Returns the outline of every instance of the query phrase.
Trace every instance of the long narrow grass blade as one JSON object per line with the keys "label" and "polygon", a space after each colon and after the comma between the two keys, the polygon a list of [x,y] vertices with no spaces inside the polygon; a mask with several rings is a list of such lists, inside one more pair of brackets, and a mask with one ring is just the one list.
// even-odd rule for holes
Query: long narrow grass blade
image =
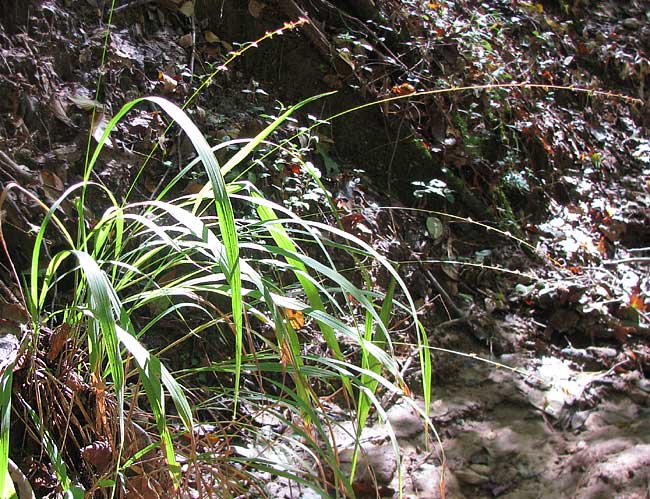
{"label": "long narrow grass blade", "polygon": [[[89,163],[85,176],[89,178],[90,173],[109,134],[126,113],[140,102],[147,100],[161,107],[184,131],[192,143],[209,177],[214,201],[214,205],[217,212],[219,225],[228,263],[227,274],[231,289],[232,312],[235,334],[236,359],[240,362],[243,348],[242,331],[243,321],[242,317],[243,309],[241,291],[241,281],[238,240],[233,211],[224,179],[215,156],[202,133],[180,107],[161,97],[145,97],[127,103],[109,122]],[[234,403],[234,412],[237,407],[237,395],[240,382],[240,373],[236,373],[235,378],[236,393]]]}
{"label": "long narrow grass blade", "polygon": [[0,374],[0,499],[6,499],[15,497],[15,491],[8,470],[9,449],[11,410],[12,368],[13,370],[13,362]]}
{"label": "long narrow grass blade", "polygon": [[99,377],[104,355],[106,355],[116,394],[118,411],[120,434],[120,443],[124,438],[124,416],[123,412],[124,400],[124,369],[116,335],[116,318],[117,314],[114,310],[113,305],[116,300],[115,293],[105,274],[91,255],[83,251],[73,249],[72,253],[78,260],[88,285],[90,310],[92,315],[89,330],[91,372]]}
{"label": "long narrow grass blade", "polygon": [[43,424],[38,415],[23,399],[22,403],[26,408],[35,426],[42,438],[45,451],[51,462],[55,474],[63,490],[64,497],[74,499],[84,499],[85,491],[81,486],[73,484],[68,474],[66,465],[62,455],[55,442],[47,429]]}
{"label": "long narrow grass blade", "polygon": [[[38,203],[46,214],[41,224],[35,240],[31,258],[30,281],[30,286],[28,298],[28,302],[34,309],[29,311],[33,317],[39,317],[48,291],[47,285],[40,289],[38,285],[40,254],[42,250],[46,232],[50,222],[54,222],[56,226],[64,237],[70,248],[74,248],[74,240],[67,230],[65,226],[58,218],[56,214],[62,203],[72,195],[77,190],[84,192],[87,187],[92,186],[99,187],[108,197],[115,206],[116,201],[112,193],[103,186],[90,182],[80,182],[69,187],[49,208],[44,204],[30,192],[13,183],[13,186],[19,189]],[[48,277],[46,274],[46,281]]]}
{"label": "long narrow grass blade", "polygon": [[180,408],[179,414],[185,425],[191,432],[192,424],[191,410],[180,388],[162,365],[157,357],[152,355],[128,332],[118,327],[116,332],[121,342],[132,355],[138,365],[138,370],[150,405],[156,421],[161,440],[161,446],[170,470],[170,474],[176,490],[180,484],[181,470],[176,458],[170,432],[165,419],[164,399],[162,389],[162,383],[166,386],[177,408]]}
{"label": "long narrow grass blade", "polygon": [[275,130],[289,117],[302,107],[314,101],[327,96],[332,95],[337,92],[328,92],[318,95],[312,96],[289,108],[281,115],[257,135],[252,140],[225,163],[222,169],[222,174],[225,175],[242,162],[253,151]]}
{"label": "long narrow grass blade", "polygon": [[[274,210],[270,206],[260,203],[256,205],[258,214],[263,222],[274,222],[267,224],[268,232],[279,247],[285,250],[289,254],[298,254],[298,250],[293,241],[289,236],[283,225],[279,222]],[[285,259],[292,267],[293,272],[302,287],[309,302],[313,308],[324,312],[325,308],[317,289],[315,285],[306,277],[307,269],[303,262],[298,259],[286,255]],[[337,359],[342,359],[342,353],[334,332],[332,328],[322,323],[318,323],[328,346]],[[259,200],[263,197],[254,191],[252,197]]]}
{"label": "long narrow grass blade", "polygon": [[[243,345],[243,309],[241,289],[241,278],[238,237],[235,225],[234,215],[226,185],[216,158],[204,136],[183,110],[169,101],[156,97],[150,97],[149,100],[157,104],[170,115],[172,119],[178,123],[188,136],[202,162],[210,181],[214,197],[214,205],[217,213],[221,236],[226,253],[228,268],[224,269],[231,288],[231,296],[232,312],[235,334],[235,354],[237,362],[241,365],[241,360]],[[235,376],[235,394],[233,411],[236,412],[239,386],[240,382],[240,375],[238,371]]]}
{"label": "long narrow grass blade", "polygon": [[[367,394],[376,392],[378,382],[365,374],[361,374],[361,385],[366,389],[360,390],[357,406],[357,435],[359,438],[366,423],[372,404]],[[394,301],[393,300],[396,282],[393,278],[390,283],[385,295],[380,314],[380,318],[387,330]],[[370,314],[366,314],[366,340],[371,341],[376,345],[383,350],[386,342],[386,338],[380,329],[372,327],[372,318]],[[382,368],[382,363],[365,349],[362,349],[362,367],[380,376]],[[353,454],[352,462],[351,477],[355,476],[359,448],[358,439]]]}

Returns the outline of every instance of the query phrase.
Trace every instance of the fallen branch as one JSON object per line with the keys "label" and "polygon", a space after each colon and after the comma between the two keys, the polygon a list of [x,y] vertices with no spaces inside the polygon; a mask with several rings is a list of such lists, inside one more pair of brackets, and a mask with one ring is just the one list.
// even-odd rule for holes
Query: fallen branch
{"label": "fallen branch", "polygon": [[650,262],[650,257],[632,257],[628,258],[602,261],[603,265],[610,266],[619,264],[624,263],[633,263],[635,262],[646,263]]}

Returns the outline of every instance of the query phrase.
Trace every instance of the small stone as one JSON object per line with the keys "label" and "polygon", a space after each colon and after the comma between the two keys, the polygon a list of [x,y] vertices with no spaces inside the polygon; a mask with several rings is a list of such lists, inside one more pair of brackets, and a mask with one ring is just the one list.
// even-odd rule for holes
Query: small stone
{"label": "small stone", "polygon": [[[371,482],[375,478],[378,484],[390,484],[397,467],[395,454],[392,445],[388,444],[383,445],[365,445],[358,451],[358,459],[356,479],[361,482]],[[339,454],[342,468],[350,470],[354,449],[355,448],[351,447],[342,450]]]}
{"label": "small stone", "polygon": [[400,404],[391,408],[388,412],[388,418],[392,428],[398,438],[409,438],[424,432],[424,423],[421,416],[411,407],[406,404]]}
{"label": "small stone", "polygon": [[622,23],[625,28],[631,30],[639,29],[642,25],[641,21],[635,18],[625,18]]}
{"label": "small stone", "polygon": [[469,466],[469,469],[478,474],[484,476],[489,476],[491,470],[490,466],[483,464],[474,464]]}
{"label": "small stone", "polygon": [[[441,467],[436,465],[424,463],[419,469],[414,472],[413,479],[414,496],[420,499],[442,499],[440,488],[442,478],[441,473]],[[459,483],[456,477],[449,469],[445,469],[444,476],[444,497],[447,499],[464,499],[465,497],[461,491]]]}
{"label": "small stone", "polygon": [[650,380],[646,379],[639,379],[637,382],[638,387],[643,391],[647,393],[650,393]]}
{"label": "small stone", "polygon": [[463,470],[459,470],[455,472],[455,474],[459,481],[467,484],[474,485],[481,485],[487,483],[490,479],[486,476],[478,473],[469,468]]}

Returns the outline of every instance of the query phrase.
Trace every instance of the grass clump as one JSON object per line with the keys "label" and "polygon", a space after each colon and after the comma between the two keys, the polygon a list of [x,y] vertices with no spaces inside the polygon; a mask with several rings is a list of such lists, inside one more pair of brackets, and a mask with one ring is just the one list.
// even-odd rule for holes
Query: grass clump
{"label": "grass clump", "polygon": [[[88,163],[84,180],[68,188],[46,212],[36,238],[24,298],[31,320],[23,338],[24,352],[16,365],[2,373],[3,386],[14,386],[14,414],[24,425],[20,437],[45,450],[61,490],[70,497],[138,494],[191,488],[208,497],[233,497],[256,482],[260,473],[271,473],[311,487],[323,496],[353,496],[353,475],[341,471],[331,418],[321,398],[338,392],[359,435],[373,407],[386,416],[375,394],[380,386],[401,394],[407,390],[393,355],[388,322],[395,309],[418,322],[407,288],[391,265],[368,244],[341,229],[301,218],[263,195],[248,181],[227,181],[224,175],[245,163],[253,151],[302,104],[292,107],[242,147],[221,167],[207,141],[181,108],[162,98],[150,97],[127,103],[109,123]],[[154,199],[120,203],[113,194],[89,178],[109,134],[132,108],[145,101],[160,107],[186,134],[198,155]],[[333,252],[347,251],[358,262],[367,257],[384,266],[394,283],[387,295],[357,284],[335,267]],[[187,341],[198,336],[214,346],[211,357],[197,365],[181,365],[176,359]],[[199,193],[176,196],[188,171],[201,163],[209,180]],[[68,247],[48,258],[46,236],[56,230]],[[107,200],[105,212],[95,220],[87,217],[89,203],[96,211],[97,199]],[[76,228],[61,218],[63,204],[75,206]],[[8,427],[11,389],[3,392],[3,430]],[[6,464],[10,434],[3,431],[0,459]],[[265,418],[290,431],[262,430]],[[281,463],[267,449],[285,448],[287,456]],[[68,295],[57,295],[64,282],[75,282]],[[405,305],[394,301],[395,286],[403,291]],[[306,343],[323,339],[323,349],[308,348]],[[7,188],[29,193],[14,183]],[[161,332],[174,330],[173,340]]]}

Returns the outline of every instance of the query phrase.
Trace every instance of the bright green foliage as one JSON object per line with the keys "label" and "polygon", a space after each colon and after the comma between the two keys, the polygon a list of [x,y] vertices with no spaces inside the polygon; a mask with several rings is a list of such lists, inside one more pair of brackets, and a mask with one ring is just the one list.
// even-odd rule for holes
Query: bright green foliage
{"label": "bright green foliage", "polygon": [[[36,333],[41,326],[39,317],[60,316],[86,339],[90,373],[108,387],[116,401],[120,443],[125,439],[125,408],[129,405],[125,366],[132,357],[157,426],[159,444],[176,487],[183,481],[173,438],[178,432],[170,427],[164,401],[170,397],[187,432],[193,431],[195,405],[190,403],[178,377],[206,373],[233,373],[233,388],[220,388],[214,396],[229,397],[235,418],[240,397],[249,405],[260,405],[284,418],[274,407],[282,405],[296,416],[287,419],[297,435],[304,433],[310,452],[334,472],[336,489],[350,495],[352,479],[339,472],[332,432],[321,406],[314,386],[343,386],[350,401],[358,398],[357,426],[363,427],[372,407],[385,416],[374,393],[380,386],[401,393],[405,388],[393,356],[388,323],[394,306],[412,315],[413,325],[418,321],[406,287],[393,267],[368,244],[339,228],[299,218],[288,209],[269,200],[249,182],[226,182],[224,174],[239,166],[290,114],[308,101],[289,109],[220,168],[212,149],[181,108],[162,98],[153,97],[129,102],[112,118],[89,162],[84,181],[69,188],[47,211],[35,243],[28,296]],[[119,203],[106,189],[88,180],[109,134],[133,107],[146,100],[159,106],[189,136],[198,156],[151,201]],[[187,336],[216,327],[232,332],[232,351],[208,367],[172,373],[140,340],[164,320],[187,328]],[[387,297],[356,286],[333,266],[332,248],[371,257],[394,277]],[[62,263],[75,258],[77,272],[74,299],[60,310],[48,309]],[[302,345],[301,324],[290,321],[289,314],[301,314],[306,324],[322,334],[332,357],[311,357]],[[199,194],[174,198],[170,196],[198,162],[203,165],[209,182]],[[43,274],[39,269],[46,230],[52,225],[59,229],[71,249],[54,254]],[[108,208],[96,222],[86,221],[88,189],[100,189],[109,201]],[[76,238],[70,234],[56,212],[67,199],[75,200],[80,221]],[[240,389],[242,376],[253,371],[268,384],[275,385],[282,397]],[[358,346],[361,355],[359,368],[342,356],[341,341]],[[66,466],[50,437],[47,453],[60,470],[60,480],[67,480]],[[256,352],[244,351],[244,333],[262,342],[263,349]],[[262,469],[274,463],[233,457],[231,461]],[[246,218],[236,217],[233,201],[253,207]],[[408,305],[395,304],[394,293],[397,286],[407,298]],[[273,378],[279,369],[290,377],[291,385]],[[226,299],[231,306],[219,313],[213,304]],[[260,334],[258,327],[273,329],[274,339]],[[122,469],[116,469],[113,480],[102,479],[105,484],[116,484]],[[48,435],[46,424],[35,418],[43,435]],[[304,478],[288,471],[299,483]],[[145,307],[156,313],[141,315]],[[292,274],[293,279],[278,279]]]}

